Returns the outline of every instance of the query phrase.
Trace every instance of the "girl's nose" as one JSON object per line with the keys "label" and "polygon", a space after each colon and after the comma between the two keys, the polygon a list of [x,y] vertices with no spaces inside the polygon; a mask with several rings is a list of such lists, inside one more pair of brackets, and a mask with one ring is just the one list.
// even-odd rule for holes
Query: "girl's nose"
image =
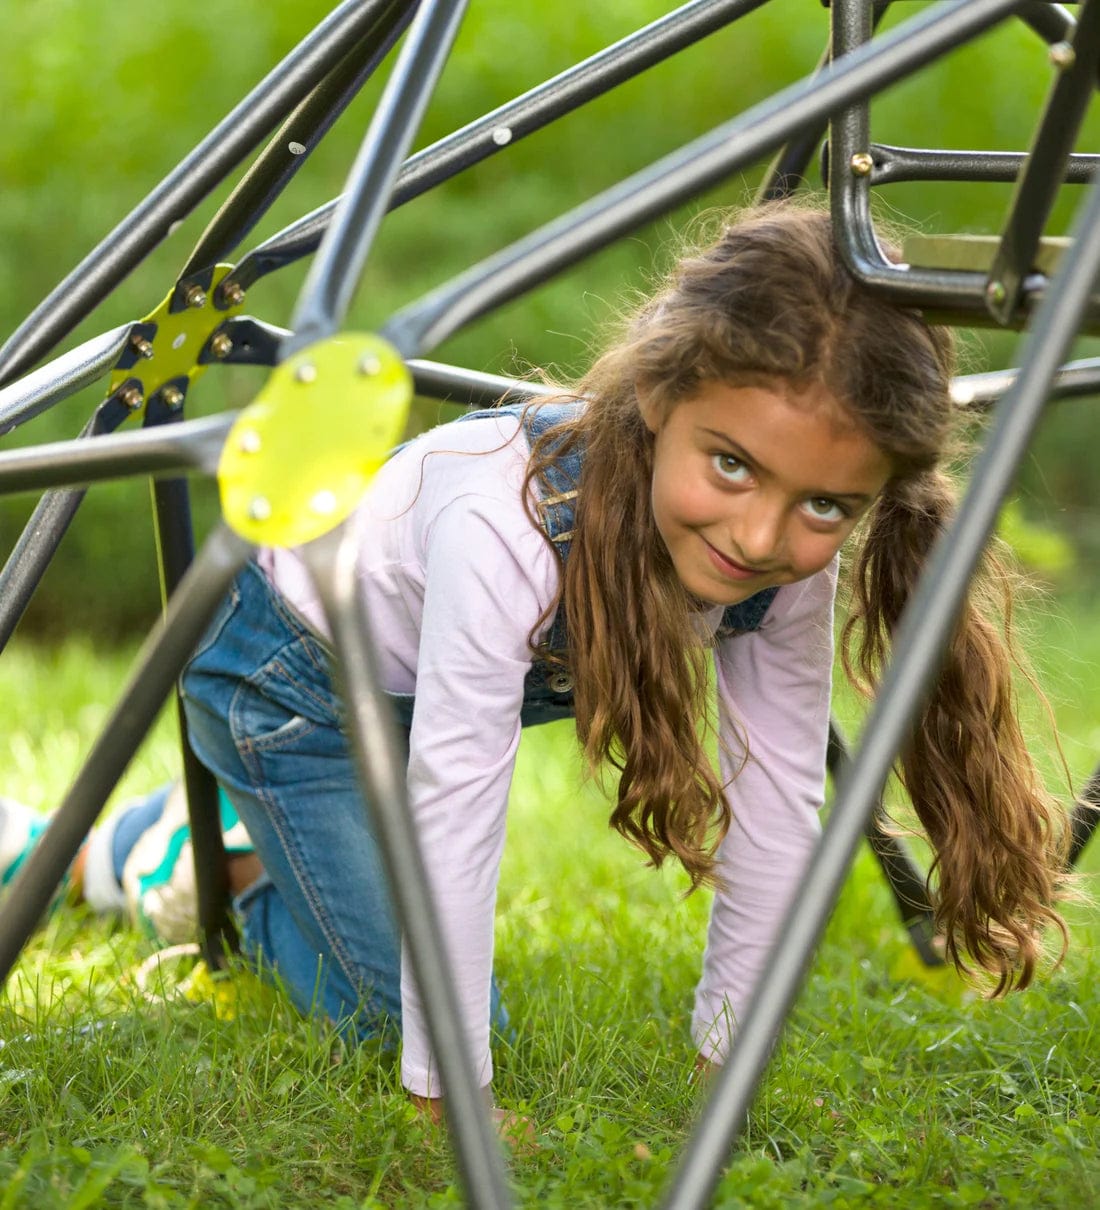
{"label": "girl's nose", "polygon": [[732,520],[730,528],[733,542],[745,560],[753,566],[763,566],[773,562],[779,552],[782,543],[783,511],[773,503],[758,499]]}

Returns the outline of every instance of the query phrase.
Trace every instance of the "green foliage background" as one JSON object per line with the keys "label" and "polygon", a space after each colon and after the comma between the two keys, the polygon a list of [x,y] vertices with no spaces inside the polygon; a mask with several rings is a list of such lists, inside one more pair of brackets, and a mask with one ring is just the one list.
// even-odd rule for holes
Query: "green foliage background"
{"label": "green foliage background", "polygon": [[[332,7],[322,0],[168,0],[152,9],[124,0],[110,6],[44,0],[6,12],[7,41],[0,51],[0,110],[8,116],[0,155],[0,333],[6,335]],[[764,8],[388,217],[347,325],[376,328],[401,303],[811,71],[826,40],[827,12],[817,0],[772,0]],[[506,374],[536,364],[569,376],[583,367],[618,308],[667,262],[699,211],[748,201],[762,165],[469,328],[436,352],[439,358]],[[671,9],[659,0],[614,0],[562,8],[481,0],[470,8],[454,55],[428,113],[418,145],[426,145]],[[1052,76],[1044,45],[1016,21],[885,93],[872,110],[874,138],[914,146],[1026,148]],[[103,636],[124,634],[149,619],[158,606],[147,486],[137,482],[93,490],[23,623],[32,634],[86,627]],[[1099,427],[1092,406],[1075,401],[1053,411],[1022,481],[1029,516],[1061,524],[1081,552],[1083,573],[1100,545],[1089,454]],[[996,232],[1009,202],[1008,186],[897,185],[882,197],[882,214],[928,231]],[[263,238],[338,193],[381,86],[376,81],[350,109],[252,237]],[[155,309],[232,180],[178,228],[66,344],[71,344]],[[244,405],[263,379],[262,371],[218,369],[205,376],[191,396],[190,415]],[[71,399],[5,440],[7,446],[75,435],[100,395],[94,390]],[[305,270],[301,265],[260,283],[249,295],[247,312],[285,324]],[[984,333],[967,342],[967,369],[1009,364],[1018,352],[1014,334]],[[0,555],[7,554],[34,502],[25,496],[0,505]],[[216,512],[210,485],[195,484],[200,535]],[[1081,191],[1066,189],[1052,227],[1064,230]],[[906,3],[887,17],[888,28],[928,5]],[[1080,150],[1092,150],[1098,126],[1093,118]]]}

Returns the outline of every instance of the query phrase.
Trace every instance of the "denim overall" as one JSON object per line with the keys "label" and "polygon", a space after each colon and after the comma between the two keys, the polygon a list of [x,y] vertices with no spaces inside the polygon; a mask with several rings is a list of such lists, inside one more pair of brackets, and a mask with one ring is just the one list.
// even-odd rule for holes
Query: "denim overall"
{"label": "denim overall", "polygon": [[[400,1025],[400,933],[387,890],[382,860],[342,728],[342,707],[332,683],[328,645],[300,620],[253,562],[239,574],[184,671],[182,689],[190,739],[196,753],[227,792],[250,835],[267,874],[236,900],[245,951],[265,973],[275,973],[301,1011],[320,1013],[358,1037],[376,1036],[385,1024]],[[572,680],[562,663],[536,657],[526,678],[521,723],[526,726],[572,716]],[[542,524],[564,560],[568,557],[581,454],[564,457],[547,473],[550,490],[537,505]],[[754,630],[761,624],[776,590],[771,588],[725,610],[719,634]],[[506,412],[520,416],[531,442],[578,403],[548,404],[525,413],[522,405],[469,414],[461,420]],[[547,639],[547,652],[568,652],[567,622],[559,607]],[[411,725],[413,695],[390,695],[395,712],[404,727]],[[494,983],[492,994],[493,1025],[504,1030],[507,1020]]]}

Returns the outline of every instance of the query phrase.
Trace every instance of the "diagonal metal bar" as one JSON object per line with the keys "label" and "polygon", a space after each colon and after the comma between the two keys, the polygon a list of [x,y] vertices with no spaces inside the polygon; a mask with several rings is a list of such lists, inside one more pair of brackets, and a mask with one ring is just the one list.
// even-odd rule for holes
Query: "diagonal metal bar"
{"label": "diagonal metal bar", "polygon": [[997,407],[986,443],[973,466],[970,486],[954,523],[938,542],[899,627],[893,659],[867,723],[860,748],[843,781],[818,850],[790,911],[725,1066],[718,1075],[711,1100],[687,1147],[665,1205],[670,1210],[685,1210],[704,1205],[744,1121],[777,1035],[792,1006],[819,937],[832,910],[870,814],[940,662],[973,573],[1043,411],[1051,382],[1079,327],[1100,268],[1100,186],[1093,185],[1075,227],[1075,255],[1067,259],[1038,310],[1026,344],[1018,379]]}
{"label": "diagonal metal bar", "polygon": [[0,437],[63,399],[94,383],[114,365],[127,343],[132,325],[127,324],[89,340],[8,386],[0,390]]}
{"label": "diagonal metal bar", "polygon": [[1042,0],[1028,0],[1020,9],[1019,17],[1045,40],[1051,44],[1061,41],[1067,41],[1072,38],[1076,23],[1074,18],[1063,5]]}
{"label": "diagonal metal bar", "polygon": [[203,233],[179,275],[182,281],[227,259],[281,193],[401,35],[415,11],[418,0],[386,0],[368,34],[345,55],[343,59],[284,122]]}
{"label": "diagonal metal bar", "polygon": [[47,829],[16,876],[0,917],[0,985],[4,982],[53,897],[75,855],[155,719],[184,664],[251,548],[223,527],[212,534],[172,600],[167,613],[145,642],[130,678],[89,755]]}
{"label": "diagonal metal bar", "polygon": [[[4,649],[18,624],[79,507],[85,495],[83,487],[47,491],[39,501],[0,573],[0,652]],[[101,403],[77,439],[81,441],[99,437],[117,429],[128,416],[128,409],[113,397]]]}
{"label": "diagonal metal bar", "polygon": [[342,686],[349,717],[349,738],[385,862],[389,885],[425,1010],[434,1053],[446,1097],[446,1117],[469,1206],[490,1210],[510,1206],[500,1147],[468,1053],[453,977],[408,806],[405,765],[394,719],[383,694],[364,600],[360,591],[354,530],[343,527],[302,548],[325,611],[337,655],[336,674]]}
{"label": "diagonal metal bar", "polygon": [[238,415],[234,411],[156,429],[102,436],[93,441],[78,439],[13,450],[0,455],[0,494],[67,486],[80,486],[107,479],[185,471],[215,474],[225,438]]}
{"label": "diagonal metal bar", "polygon": [[1061,57],[1057,78],[1051,90],[1013,196],[987,288],[987,301],[991,314],[1001,323],[1007,325],[1016,309],[1048,218],[1067,170],[1067,163],[1096,84],[1097,66],[1100,56],[1100,0],[1086,0],[1077,24],[1072,50]]}
{"label": "diagonal metal bar", "polygon": [[911,19],[888,34],[838,60],[820,72],[788,88],[528,236],[395,314],[382,332],[406,356],[421,355],[477,317],[539,283],[772,150],[811,124],[919,68],[944,50],[977,35],[1011,13],[1022,0],[951,0]]}
{"label": "diagonal metal bar", "polygon": [[341,200],[302,289],[291,325],[294,335],[283,345],[283,356],[334,333],[342,321],[359,280],[361,270],[388,204],[392,187],[457,34],[466,5],[465,0],[425,0],[414,19],[350,173],[348,190]]}
{"label": "diagonal metal bar", "polygon": [[[767,0],[693,0],[478,119],[411,157],[398,175],[389,206],[394,209],[500,151],[761,6]],[[269,273],[312,253],[317,247],[340,200],[334,199],[283,230],[243,257],[231,277],[245,288]]]}
{"label": "diagonal metal bar", "polygon": [[113,231],[48,295],[0,349],[0,385],[29,369],[93,309],[168,232],[173,224],[187,215],[286,114],[335,66],[350,47],[368,31],[385,0],[343,0],[257,87],[253,89]]}

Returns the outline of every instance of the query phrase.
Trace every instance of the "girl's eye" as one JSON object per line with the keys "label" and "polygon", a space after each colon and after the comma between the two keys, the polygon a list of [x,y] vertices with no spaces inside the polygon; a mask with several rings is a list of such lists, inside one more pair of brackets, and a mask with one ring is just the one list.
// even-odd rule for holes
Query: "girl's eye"
{"label": "girl's eye", "polygon": [[750,472],[745,463],[735,456],[729,453],[717,453],[712,456],[712,464],[719,475],[728,482],[740,483],[747,479]]}
{"label": "girl's eye", "polygon": [[812,519],[827,522],[838,522],[844,520],[848,515],[847,511],[834,500],[824,497],[810,498],[805,502],[804,509]]}

